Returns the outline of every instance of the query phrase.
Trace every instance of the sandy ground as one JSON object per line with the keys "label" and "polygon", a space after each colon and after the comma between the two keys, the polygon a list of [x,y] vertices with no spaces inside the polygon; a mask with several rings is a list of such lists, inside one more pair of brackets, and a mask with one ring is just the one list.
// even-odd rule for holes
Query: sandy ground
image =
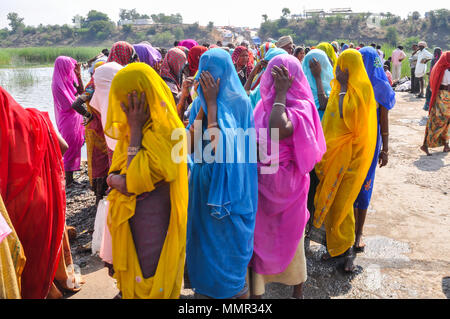
{"label": "sandy ground", "polygon": [[[421,110],[424,102],[407,93],[397,93],[397,104],[390,113],[390,139],[389,162],[387,166],[377,170],[372,201],[367,215],[363,240],[367,245],[364,253],[359,254],[355,261],[358,270],[352,275],[343,274],[340,269],[342,261],[321,262],[320,257],[325,250],[322,246],[312,243],[307,251],[308,279],[304,286],[304,298],[450,298],[450,207],[449,203],[450,183],[450,155],[442,152],[442,147],[438,149],[430,149],[433,155],[428,157],[418,149],[423,140],[427,112]],[[78,237],[72,243],[72,250],[75,262],[80,265],[82,275],[86,282],[78,293],[65,297],[75,299],[108,299],[114,297],[117,293],[114,280],[108,276],[107,270],[97,256],[91,256],[89,245],[92,236],[95,214],[95,202],[92,192],[88,189],[86,175],[81,175],[78,180],[83,184],[68,192],[68,209],[67,224],[77,227]],[[264,298],[288,298],[292,292],[292,288],[281,284],[268,284]],[[182,289],[181,298],[193,298],[193,292],[189,289]]]}

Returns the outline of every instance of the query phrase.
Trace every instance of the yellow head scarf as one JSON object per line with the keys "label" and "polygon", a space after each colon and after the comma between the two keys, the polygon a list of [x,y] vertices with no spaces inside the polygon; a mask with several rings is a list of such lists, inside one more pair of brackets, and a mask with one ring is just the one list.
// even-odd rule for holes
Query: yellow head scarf
{"label": "yellow head scarf", "polygon": [[336,79],[332,80],[332,89],[322,123],[327,146],[327,151],[320,162],[316,167],[316,172],[319,178],[320,182],[316,190],[315,203],[314,226],[318,228],[325,222],[327,248],[331,256],[337,256],[343,253],[354,244],[355,236],[355,230],[353,210],[353,204],[357,197],[372,162],[377,138],[377,124],[376,103],[371,83],[365,70],[361,54],[356,49],[347,49],[338,57],[334,72],[336,78],[336,65],[343,71],[348,70],[349,74],[348,87],[343,103],[343,119],[340,118],[339,109],[339,93],[341,89],[340,84]]}
{"label": "yellow head scarf", "polygon": [[337,65],[336,64],[337,59],[336,54],[331,44],[330,44],[326,42],[321,42],[316,48],[321,50],[325,52],[330,59],[333,67]]}
{"label": "yellow head scarf", "polygon": [[[126,175],[127,191],[138,195],[155,189],[155,184],[162,180],[170,183],[171,211],[169,227],[155,275],[148,279],[143,278],[128,221],[134,214],[136,203],[136,195],[128,197],[113,189],[108,196],[110,207],[108,218],[108,225],[112,238],[114,275],[124,298],[179,298],[183,275],[185,255],[188,191],[186,153],[180,154],[175,150],[186,150],[186,135],[184,127],[176,112],[176,105],[170,90],[155,70],[145,63],[132,63],[119,71],[112,81],[109,99],[109,105],[105,133],[112,138],[118,140],[113,157],[110,172],[117,171]],[[150,111],[150,117],[142,131],[143,135],[141,149],[127,168],[127,150],[129,143],[129,128],[125,113],[121,110],[120,102],[127,102],[127,94],[133,91],[145,92]],[[172,160],[172,152],[181,157],[181,163],[177,163]],[[178,134],[176,140],[171,140],[174,132]]]}

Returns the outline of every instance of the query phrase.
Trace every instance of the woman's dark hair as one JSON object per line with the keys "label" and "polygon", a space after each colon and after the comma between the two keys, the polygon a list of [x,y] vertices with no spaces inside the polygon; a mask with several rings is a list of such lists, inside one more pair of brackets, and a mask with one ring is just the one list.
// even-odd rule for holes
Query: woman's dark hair
{"label": "woman's dark hair", "polygon": [[297,56],[301,51],[305,51],[305,48],[303,46],[300,46],[296,47],[293,55],[296,57],[297,57]]}
{"label": "woman's dark hair", "polygon": [[388,60],[384,62],[384,66],[386,66],[390,72],[391,69],[390,64],[390,61]]}
{"label": "woman's dark hair", "polygon": [[377,49],[381,49],[381,45],[377,45],[376,48]]}
{"label": "woman's dark hair", "polygon": [[174,43],[174,47],[179,46],[177,45],[181,42],[178,40],[177,39]]}
{"label": "woman's dark hair", "polygon": [[109,50],[108,49],[104,49],[101,51],[104,55],[104,56],[108,57],[109,55]]}
{"label": "woman's dark hair", "polygon": [[310,47],[306,47],[305,50],[305,54],[306,54],[312,49]]}
{"label": "woman's dark hair", "polygon": [[398,49],[403,50],[404,47],[400,45],[399,44]]}

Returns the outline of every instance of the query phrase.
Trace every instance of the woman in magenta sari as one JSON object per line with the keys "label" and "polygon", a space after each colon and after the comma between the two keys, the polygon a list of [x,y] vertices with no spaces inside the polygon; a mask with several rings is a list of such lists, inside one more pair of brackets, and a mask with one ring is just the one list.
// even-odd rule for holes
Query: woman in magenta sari
{"label": "woman in magenta sari", "polygon": [[[314,103],[314,98],[306,77],[297,58],[288,54],[275,56],[269,63],[266,71],[262,76],[260,86],[261,98],[254,111],[255,125],[259,149],[258,172],[258,206],[254,238],[254,252],[249,267],[249,278],[252,297],[259,298],[264,292],[265,283],[276,282],[294,286],[293,298],[302,298],[302,285],[306,280],[306,261],[304,253],[304,230],[309,217],[307,202],[309,183],[309,173],[321,159],[326,150],[326,145],[318,112]],[[271,129],[278,129],[279,137],[270,133]]]}
{"label": "woman in magenta sari", "polygon": [[63,158],[66,178],[66,187],[73,183],[73,171],[80,171],[81,153],[81,149],[84,142],[84,135],[83,116],[76,112],[72,107],[77,95],[83,94],[84,89],[81,77],[80,66],[75,59],[65,56],[59,56],[55,61],[52,83],[52,90],[54,102],[54,107],[56,122],[59,131],[63,138],[67,143],[69,147]]}

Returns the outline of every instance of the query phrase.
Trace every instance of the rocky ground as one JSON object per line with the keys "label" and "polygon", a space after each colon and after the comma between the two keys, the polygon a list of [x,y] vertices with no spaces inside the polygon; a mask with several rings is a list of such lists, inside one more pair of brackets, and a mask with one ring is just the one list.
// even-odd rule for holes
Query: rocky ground
{"label": "rocky ground", "polygon": [[[422,110],[424,100],[419,100],[407,93],[397,93],[397,104],[390,113],[390,145],[388,166],[377,170],[372,201],[366,220],[364,240],[367,246],[364,253],[359,254],[355,262],[357,269],[355,273],[350,275],[340,272],[342,260],[323,262],[319,258],[325,250],[322,246],[312,243],[307,252],[308,279],[304,286],[304,298],[326,299],[331,298],[373,299],[380,298],[450,298],[450,210],[449,205],[450,181],[450,155],[442,152],[442,148],[430,150],[434,156],[428,157],[418,149],[423,140],[427,112]],[[97,299],[113,298],[118,292],[113,279],[109,277],[99,257],[91,255],[90,248],[96,211],[94,194],[90,189],[85,167],[75,178],[82,184],[67,190],[67,224],[75,226],[78,233],[77,238],[71,242],[74,261],[80,266],[82,274],[86,282],[80,292],[65,297],[70,298]],[[267,285],[264,298],[289,298],[293,288],[274,283]],[[192,298],[193,292],[189,289],[182,289],[181,298]]]}

